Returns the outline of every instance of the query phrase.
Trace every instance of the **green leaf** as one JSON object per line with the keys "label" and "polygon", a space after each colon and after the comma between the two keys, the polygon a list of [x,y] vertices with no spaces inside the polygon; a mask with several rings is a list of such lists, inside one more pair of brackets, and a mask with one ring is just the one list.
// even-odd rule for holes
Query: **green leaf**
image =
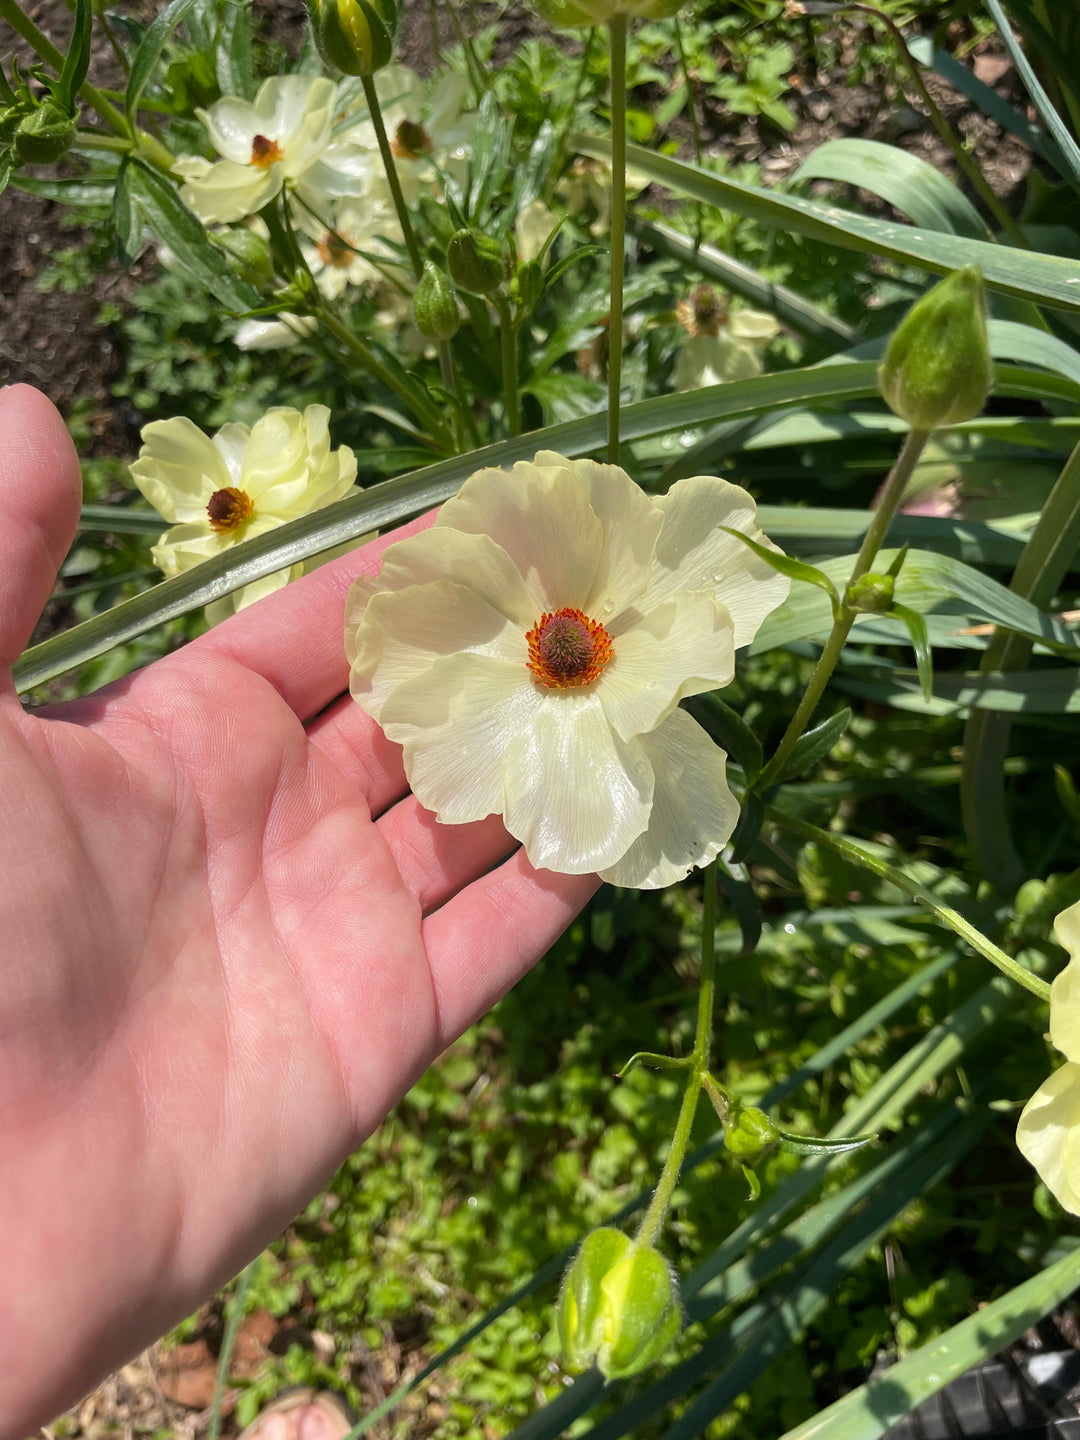
{"label": "green leaf", "polygon": [[[893,223],[800,198],[756,187],[635,146],[627,146],[627,163],[673,191],[755,220],[769,228],[801,234],[826,243],[914,265],[941,275],[966,265],[978,265],[989,287],[1024,300],[1049,303],[1069,311],[1080,311],[1080,279],[1073,260]],[[575,135],[572,142],[583,154],[610,159],[610,143],[600,137]]]}
{"label": "green leaf", "polygon": [[998,0],[985,1],[1020,77],[1040,116],[1058,147],[1065,164],[1065,174],[1075,188],[1080,188],[1080,148],[1059,115],[1027,59],[1013,32],[1010,22]]}
{"label": "green leaf", "polygon": [[75,97],[85,80],[89,65],[93,16],[91,0],[76,0],[74,22],[68,50],[64,63],[56,93],[57,100],[69,113],[75,110]]}
{"label": "green leaf", "polygon": [[730,841],[730,864],[741,865],[756,845],[766,816],[766,804],[757,791],[749,789],[744,794],[740,816]]}
{"label": "green leaf", "polygon": [[717,882],[721,896],[727,903],[739,926],[742,941],[738,956],[748,956],[754,953],[761,937],[763,921],[762,910],[747,866],[724,860],[722,856],[718,858]]}
{"label": "green leaf", "polygon": [[926,622],[918,612],[903,604],[895,604],[888,613],[900,620],[908,630],[915,653],[917,669],[924,699],[929,702],[933,695],[933,663]]}
{"label": "green leaf", "polygon": [[838,1155],[865,1148],[879,1138],[877,1132],[855,1137],[831,1139],[827,1137],[814,1137],[779,1131],[779,1148],[790,1153],[806,1155]]}
{"label": "green leaf", "polygon": [[78,179],[61,179],[43,178],[20,175],[13,181],[15,188],[37,196],[65,204],[101,207],[108,207],[113,203],[115,184],[86,181]]}
{"label": "green leaf", "polygon": [[928,1345],[910,1355],[789,1432],[782,1440],[874,1440],[932,1395],[990,1355],[1006,1349],[1070,1295],[1080,1283],[1080,1246],[1055,1264],[979,1310]]}
{"label": "green leaf", "polygon": [[216,55],[217,76],[223,95],[235,95],[248,100],[254,97],[255,85],[252,52],[253,25],[251,0],[230,0],[220,7],[222,16]]}
{"label": "green leaf", "polygon": [[707,692],[686,698],[681,704],[720,747],[742,767],[748,781],[753,781],[760,772],[763,762],[762,748],[759,739],[738,713],[722,700],[718,692]]}
{"label": "green leaf", "polygon": [[777,784],[802,776],[827,755],[846,731],[852,719],[852,711],[845,707],[803,734],[793,748],[777,779]]}
{"label": "green leaf", "polygon": [[991,319],[988,323],[988,336],[991,352],[996,359],[1007,358],[1022,364],[1043,367],[1080,384],[1080,353],[1072,346],[1048,332],[1014,321]]}
{"label": "green leaf", "polygon": [[722,530],[736,538],[778,572],[796,580],[816,586],[828,595],[832,603],[834,615],[839,612],[840,599],[832,580],[819,568],[764,546],[742,532],[727,526],[720,526]]}
{"label": "green leaf", "polygon": [[146,31],[133,58],[125,95],[125,107],[129,123],[134,131],[136,124],[138,106],[145,87],[151,76],[172,31],[196,2],[196,0],[172,0],[168,7],[158,15]]}
{"label": "green leaf", "polygon": [[134,194],[132,184],[133,163],[129,157],[125,157],[119,170],[113,199],[112,216],[120,259],[126,267],[133,263],[141,248],[143,228],[141,212]]}
{"label": "green leaf", "polygon": [[221,250],[210,243],[203,225],[183,203],[172,182],[138,159],[130,158],[126,166],[131,197],[142,219],[156,238],[170,247],[179,265],[207,288],[222,305],[232,312],[241,313],[259,305],[261,298],[257,290],[238,279]]}
{"label": "green leaf", "polygon": [[917,155],[880,142],[855,138],[845,138],[825,142],[812,151],[792,177],[793,181],[825,179],[857,186],[879,196],[911,219],[915,226],[984,240],[990,238],[987,228],[975,207],[959,189],[940,171]]}

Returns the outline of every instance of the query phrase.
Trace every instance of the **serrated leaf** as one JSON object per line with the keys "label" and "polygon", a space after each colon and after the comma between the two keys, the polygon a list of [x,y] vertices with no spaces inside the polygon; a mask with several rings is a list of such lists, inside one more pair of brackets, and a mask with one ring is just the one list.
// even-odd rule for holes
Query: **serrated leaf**
{"label": "serrated leaf", "polygon": [[777,779],[778,784],[803,775],[827,755],[846,731],[852,719],[851,709],[845,707],[803,734],[795,744]]}

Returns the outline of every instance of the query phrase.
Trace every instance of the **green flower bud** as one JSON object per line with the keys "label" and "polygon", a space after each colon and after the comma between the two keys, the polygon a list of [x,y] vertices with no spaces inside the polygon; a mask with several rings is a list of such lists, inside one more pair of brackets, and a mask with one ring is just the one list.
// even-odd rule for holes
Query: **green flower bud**
{"label": "green flower bud", "polygon": [[391,59],[398,18],[396,0],[308,0],[309,13],[318,48],[325,62],[346,74],[354,76],[370,76],[387,65]]}
{"label": "green flower bud", "polygon": [[859,613],[885,614],[893,608],[895,580],[892,575],[871,572],[865,574],[848,587],[845,599],[846,604]]}
{"label": "green flower bud", "polygon": [[890,340],[878,372],[879,389],[888,406],[915,430],[926,431],[976,417],[981,411],[993,385],[993,369],[988,347],[983,281],[978,267],[968,266],[950,273],[914,304]]}
{"label": "green flower bud", "polygon": [[558,1330],[567,1367],[580,1372],[595,1362],[606,1379],[623,1378],[637,1373],[660,1358],[679,1332],[681,1321],[677,1284],[667,1263],[653,1247],[635,1244],[619,1230],[606,1226],[587,1235],[563,1281],[556,1312]]}
{"label": "green flower bud", "polygon": [[507,278],[507,258],[498,242],[476,230],[464,228],[456,231],[451,238],[447,247],[447,261],[450,274],[455,284],[470,293],[489,295],[495,292]]}
{"label": "green flower bud", "polygon": [[535,0],[535,8],[542,18],[557,28],[575,28],[605,25],[618,16],[656,20],[674,15],[686,0]]}
{"label": "green flower bud", "polygon": [[55,161],[65,154],[75,139],[76,126],[74,117],[54,100],[47,100],[35,110],[22,118],[14,133],[14,148],[19,161],[24,164],[45,163]]}
{"label": "green flower bud", "polygon": [[774,1144],[780,1137],[780,1131],[760,1108],[733,1104],[725,1124],[725,1148],[740,1160],[753,1159]]}
{"label": "green flower bud", "polygon": [[422,335],[431,342],[438,343],[450,340],[458,331],[461,321],[458,303],[448,279],[442,271],[431,262],[427,262],[413,297],[413,307],[415,322]]}
{"label": "green flower bud", "polygon": [[543,269],[540,260],[534,259],[519,264],[511,284],[511,292],[518,305],[527,313],[531,312],[541,297],[544,287]]}
{"label": "green flower bud", "polygon": [[269,245],[263,237],[247,227],[239,227],[209,233],[210,240],[228,256],[236,273],[241,280],[261,288],[270,282],[273,272],[273,260]]}

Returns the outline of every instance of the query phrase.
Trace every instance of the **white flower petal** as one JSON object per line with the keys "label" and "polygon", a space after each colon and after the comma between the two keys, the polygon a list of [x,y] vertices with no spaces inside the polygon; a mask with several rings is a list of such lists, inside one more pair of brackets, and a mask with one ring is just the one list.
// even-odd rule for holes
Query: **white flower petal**
{"label": "white flower petal", "polygon": [[488,469],[477,472],[459,494],[444,504],[435,525],[489,535],[512,559],[539,609],[553,611],[567,606],[581,608],[590,593],[604,549],[603,527],[588,502],[586,489],[569,468],[518,463],[509,471]]}
{"label": "white flower petal", "polygon": [[571,874],[598,872],[616,861],[646,828],[653,799],[653,773],[639,742],[624,743],[613,733],[596,695],[589,690],[546,690],[535,686],[540,703],[529,724],[514,735],[503,762],[504,821],[509,832],[522,842],[533,867]]}
{"label": "white flower petal", "polygon": [[441,579],[455,581],[472,589],[492,607],[527,630],[536,620],[535,605],[510,557],[489,536],[434,527],[389,547],[384,554],[378,587],[396,590]]}
{"label": "white flower petal", "polygon": [[502,768],[507,749],[523,729],[532,725],[538,702],[536,688],[521,665],[496,657],[461,652],[439,660],[423,674],[399,686],[384,709],[382,724],[388,736],[403,746],[406,773],[416,798],[443,823],[466,823],[503,810]]}
{"label": "white flower petal", "polygon": [[205,607],[205,615],[208,624],[212,627],[259,600],[283,587],[302,573],[304,566],[298,565],[274,573],[233,592],[219,600],[212,602]]}
{"label": "white flower petal", "polygon": [[647,830],[636,840],[616,863],[601,871],[601,878],[611,883],[637,888],[659,888],[683,878],[692,868],[709,864],[728,840],[738,820],[739,808],[726,783],[726,756],[686,712],[676,708],[652,733],[640,736],[638,741],[656,776],[653,802]]}
{"label": "white flower petal", "polygon": [[244,458],[251,435],[251,428],[239,422],[229,422],[216,432],[213,438],[213,444],[222,457],[229,474],[229,484],[235,487],[241,487]]}
{"label": "white flower petal", "polygon": [[729,684],[734,674],[733,626],[726,609],[704,591],[681,593],[629,626],[623,634],[612,630],[614,655],[595,686],[608,719],[623,741],[654,729],[684,697]]}
{"label": "white flower petal", "polygon": [[695,477],[679,480],[666,495],[655,497],[665,516],[656,547],[656,564],[648,589],[638,604],[646,613],[662,600],[682,590],[709,590],[731,613],[736,650],[751,641],[765,617],[787,597],[791,582],[750,551],[741,541],[718,528],[724,526],[742,531],[759,543],[776,550],[756,526],[756,504],[744,489],[713,477]]}
{"label": "white flower petal", "polygon": [[437,659],[463,651],[496,657],[516,667],[523,684],[533,684],[527,665],[528,652],[524,632],[467,588],[444,580],[396,591],[382,591],[371,596],[353,638],[351,694],[374,719],[386,721],[382,711],[395,688],[430,670]]}
{"label": "white flower petal", "polygon": [[316,330],[318,322],[314,316],[300,317],[285,312],[272,319],[247,319],[240,323],[233,337],[234,342],[241,351],[272,350],[289,348]]}
{"label": "white flower petal", "polygon": [[1069,963],[1054,979],[1051,986],[1049,1031],[1052,1043],[1069,1061],[1080,1062],[1080,958],[1072,958]]}
{"label": "white flower petal", "polygon": [[253,109],[260,133],[281,143],[286,147],[306,130],[311,134],[325,131],[324,145],[328,142],[333,112],[336,103],[337,91],[336,83],[324,77],[313,77],[291,74],[271,77],[264,81],[255,98]]}
{"label": "white flower petal", "polygon": [[163,572],[167,578],[171,578],[220,553],[235,543],[234,536],[226,534],[219,534],[211,529],[208,523],[193,522],[175,526],[165,533],[152,548],[151,553],[154,562]]}
{"label": "white flower petal", "polygon": [[213,492],[234,483],[219,448],[186,416],[171,419],[149,423],[142,431],[142,447],[138,458],[130,467],[132,477],[139,489],[161,515],[169,522],[206,521],[206,506]]}
{"label": "white flower petal", "polygon": [[264,168],[224,160],[212,166],[203,177],[190,179],[181,189],[181,198],[205,224],[235,222],[259,210],[279,193],[286,178],[280,162]]}
{"label": "white flower petal", "polygon": [[1080,902],[1077,902],[1058,915],[1054,924],[1054,933],[1059,944],[1069,952],[1072,959],[1080,959]]}
{"label": "white flower petal", "polygon": [[255,134],[260,133],[259,118],[251,105],[238,97],[224,97],[207,110],[197,109],[196,114],[205,127],[214,147],[223,158],[239,164],[250,165],[252,157],[252,145]]}
{"label": "white flower petal", "polygon": [[1058,1069],[1040,1087],[1021,1113],[1016,1132],[1017,1146],[1064,1208],[1074,1214],[1080,1215],[1080,1064],[1067,1062]]}

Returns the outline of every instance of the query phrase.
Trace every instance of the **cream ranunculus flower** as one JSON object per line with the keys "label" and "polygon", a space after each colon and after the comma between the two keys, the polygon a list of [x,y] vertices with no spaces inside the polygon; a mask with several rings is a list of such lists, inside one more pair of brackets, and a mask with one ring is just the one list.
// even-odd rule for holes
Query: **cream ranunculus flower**
{"label": "cream ranunculus flower", "polygon": [[331,134],[339,87],[327,78],[286,75],[267,78],[251,103],[234,96],[222,98],[207,111],[197,110],[215,148],[225,158],[215,163],[197,156],[179,156],[172,170],[186,182],[181,188],[182,198],[204,223],[229,223],[259,211],[288,184],[316,208],[334,197],[365,194],[371,185],[375,169],[367,148],[353,145],[347,133],[335,139]]}
{"label": "cream ranunculus flower", "polygon": [[[130,473],[141,492],[171,525],[152,550],[153,559],[168,579],[240,542],[343,498],[355,482],[356,459],[348,447],[331,450],[328,428],[329,408],[312,404],[302,412],[285,407],[271,409],[252,427],[237,423],[228,424],[210,438],[185,417],[153,422],[142,430],[143,445]],[[208,606],[207,617],[213,624],[298,577],[305,570],[302,564],[271,574]]]}
{"label": "cream ranunculus flower", "polygon": [[1016,1133],[1018,1147],[1066,1211],[1080,1216],[1080,901],[1057,917],[1054,930],[1059,943],[1070,953],[1070,961],[1052,982],[1050,1002],[1050,1039],[1055,1046],[1067,1059],[1038,1090],[1021,1113]]}
{"label": "cream ranunculus flower", "polygon": [[541,452],[532,463],[478,471],[442,509],[433,528],[387,549],[379,578],[356,581],[346,606],[346,639],[354,698],[404,750],[406,771],[417,799],[445,823],[463,823],[498,813],[536,867],[566,873],[594,872],[616,884],[649,888],[667,885],[713,859],[730,835],[739,812],[725,779],[725,754],[678,704],[681,698],[728,684],[734,672],[734,650],[752,639],[764,617],[787,597],[789,582],[720,527],[729,526],[762,541],[750,495],[714,476],[683,479],[662,496],[650,498],[618,467]]}

